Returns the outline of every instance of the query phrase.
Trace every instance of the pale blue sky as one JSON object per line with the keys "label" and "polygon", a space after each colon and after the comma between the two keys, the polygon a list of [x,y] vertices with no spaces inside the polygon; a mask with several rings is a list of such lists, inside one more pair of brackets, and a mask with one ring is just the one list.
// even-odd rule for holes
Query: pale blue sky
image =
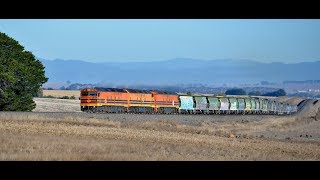
{"label": "pale blue sky", "polygon": [[104,20],[74,20],[34,19],[30,20],[24,19],[0,19],[0,31],[5,33],[17,40],[28,50],[33,52],[38,57],[49,59],[63,59],[84,60],[94,62],[122,62],[167,60],[177,58],[188,58],[209,60],[216,59],[246,59],[264,62],[281,62],[292,63],[306,61],[320,61],[320,20],[316,19],[300,20],[285,19],[261,20],[240,19],[236,20],[198,19],[166,19],[162,20],[152,19],[146,19],[128,20],[124,19]]}

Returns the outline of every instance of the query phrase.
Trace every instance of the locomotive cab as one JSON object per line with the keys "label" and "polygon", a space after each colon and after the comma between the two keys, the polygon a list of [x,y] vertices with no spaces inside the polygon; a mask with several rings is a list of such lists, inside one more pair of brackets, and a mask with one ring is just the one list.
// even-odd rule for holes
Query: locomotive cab
{"label": "locomotive cab", "polygon": [[81,110],[81,111],[90,110],[97,106],[97,99],[99,94],[96,89],[88,88],[84,89],[82,89],[80,93],[80,98],[81,104],[80,102]]}

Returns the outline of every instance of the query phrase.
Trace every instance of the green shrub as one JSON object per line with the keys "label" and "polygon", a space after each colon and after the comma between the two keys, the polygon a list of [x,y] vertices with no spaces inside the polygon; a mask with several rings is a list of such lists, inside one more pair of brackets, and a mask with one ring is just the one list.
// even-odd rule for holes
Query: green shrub
{"label": "green shrub", "polygon": [[51,95],[46,95],[48,96],[43,96],[43,98],[55,98],[55,97]]}

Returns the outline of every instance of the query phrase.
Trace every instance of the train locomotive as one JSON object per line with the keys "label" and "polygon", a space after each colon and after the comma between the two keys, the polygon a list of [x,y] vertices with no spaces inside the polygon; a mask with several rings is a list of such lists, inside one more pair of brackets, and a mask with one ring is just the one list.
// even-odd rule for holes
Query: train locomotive
{"label": "train locomotive", "polygon": [[192,94],[172,93],[156,90],[146,90],[111,88],[96,87],[94,88],[85,88],[80,91],[80,101],[81,111],[99,113],[131,113],[162,114],[275,114],[279,115],[284,114],[291,114],[297,112],[297,106],[291,104],[278,102],[264,97],[238,96],[219,96],[211,94],[202,95],[200,94]]}

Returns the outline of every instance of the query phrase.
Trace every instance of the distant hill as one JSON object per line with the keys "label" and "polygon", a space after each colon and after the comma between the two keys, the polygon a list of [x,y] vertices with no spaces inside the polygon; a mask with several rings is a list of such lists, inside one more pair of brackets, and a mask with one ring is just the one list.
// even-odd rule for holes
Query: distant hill
{"label": "distant hill", "polygon": [[282,83],[284,81],[302,81],[312,79],[319,79],[320,75],[320,61],[314,62],[305,62],[292,64],[276,63],[264,63],[247,60],[233,60],[229,59],[221,60],[202,60],[181,58],[163,61],[145,62],[133,62],[123,63],[119,62],[103,63],[94,63],[77,60],[48,60],[37,58],[42,61],[45,67],[47,77],[49,77],[49,83],[70,81],[73,83],[105,83],[110,85],[126,84],[130,85],[135,84],[160,85],[172,85],[184,83],[220,84],[231,83],[237,84],[242,83],[256,83],[262,81],[269,81]]}

